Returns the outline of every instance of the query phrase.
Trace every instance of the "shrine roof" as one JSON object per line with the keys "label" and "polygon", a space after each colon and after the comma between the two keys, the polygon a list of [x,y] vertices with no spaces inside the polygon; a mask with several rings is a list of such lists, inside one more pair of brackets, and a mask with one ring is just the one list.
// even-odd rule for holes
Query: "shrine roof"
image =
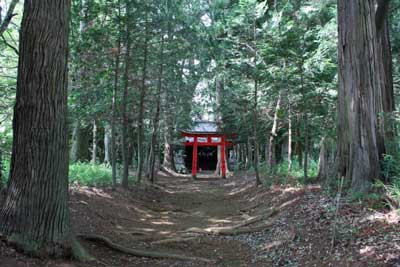
{"label": "shrine roof", "polygon": [[192,134],[223,134],[222,130],[221,132],[216,122],[210,121],[196,121],[193,126],[190,130],[180,130],[181,133]]}

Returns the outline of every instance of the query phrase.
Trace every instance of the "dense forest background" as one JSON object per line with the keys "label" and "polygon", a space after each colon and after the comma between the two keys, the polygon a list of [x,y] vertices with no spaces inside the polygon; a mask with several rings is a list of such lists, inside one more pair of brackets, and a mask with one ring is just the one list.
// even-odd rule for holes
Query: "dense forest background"
{"label": "dense forest background", "polygon": [[[0,263],[5,259],[15,262],[20,256],[43,267],[47,257],[79,260],[78,265],[95,261],[103,265],[121,266],[133,259],[138,263],[156,259],[218,263],[222,266],[260,261],[258,266],[265,266],[266,261],[282,267],[292,259],[306,262],[303,266],[346,266],[357,261],[357,267],[372,262],[399,263],[398,235],[400,199],[399,106],[400,74],[400,0],[282,0],[145,0],[53,0],[27,1],[9,0],[0,2]],[[217,168],[202,179],[196,179],[197,142],[207,145],[203,136],[194,138],[192,167],[194,171],[192,178],[183,163],[184,138],[179,133],[205,121],[218,126],[219,141],[213,142]],[[225,137],[235,145],[225,151]],[[228,158],[229,168],[227,176],[224,159]],[[105,254],[100,245],[113,249]],[[150,266],[167,265],[160,261]],[[266,257],[260,259],[260,248]]]}
{"label": "dense forest background", "polygon": [[[337,184],[336,174],[322,166],[318,169],[318,164],[334,165],[338,132],[337,123],[338,81],[337,44],[338,40],[337,1],[274,1],[238,0],[196,1],[178,0],[143,1],[120,0],[116,1],[82,0],[72,2],[70,41],[68,101],[69,115],[70,179],[88,183],[111,183],[122,183],[125,187],[132,181],[140,182],[142,177],[149,176],[161,165],[171,168],[175,167],[173,154],[181,142],[177,129],[189,129],[194,120],[215,120],[228,132],[239,133],[235,152],[238,162],[235,169],[255,169],[261,172],[261,181],[268,183],[267,174],[299,177],[303,182],[316,177],[327,179],[329,183]],[[11,23],[1,36],[0,103],[0,144],[2,160],[2,178],[3,184],[8,176],[12,139],[12,113],[15,96],[18,56],[18,33],[22,12],[22,5],[17,3]],[[398,1],[391,1],[389,24],[392,48],[395,97],[398,98],[400,82],[400,30]],[[394,153],[381,161],[382,170],[395,176],[398,156]],[[2,1],[2,18],[10,3],[19,1]],[[399,147],[397,139],[393,146]],[[397,120],[397,114],[390,114]],[[135,175],[128,169],[136,170]]]}

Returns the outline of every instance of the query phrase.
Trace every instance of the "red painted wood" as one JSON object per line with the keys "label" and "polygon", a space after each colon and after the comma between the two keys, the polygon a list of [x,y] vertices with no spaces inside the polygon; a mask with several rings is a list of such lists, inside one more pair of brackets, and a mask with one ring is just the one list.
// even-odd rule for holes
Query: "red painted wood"
{"label": "red painted wood", "polygon": [[[222,142],[218,143],[201,143],[197,142],[197,146],[222,146],[223,143]],[[194,144],[194,142],[185,142],[184,145],[187,146],[193,146]],[[225,146],[233,146],[233,143],[231,142],[226,141],[225,144]]]}
{"label": "red painted wood", "polygon": [[226,178],[226,165],[225,148],[225,140],[224,137],[222,141],[221,152],[221,174],[222,178]]}
{"label": "red painted wood", "polygon": [[197,150],[198,146],[197,139],[196,137],[195,140],[193,147],[192,164],[192,177],[194,177],[195,178],[197,174],[197,156],[198,152],[197,154],[198,148]]}

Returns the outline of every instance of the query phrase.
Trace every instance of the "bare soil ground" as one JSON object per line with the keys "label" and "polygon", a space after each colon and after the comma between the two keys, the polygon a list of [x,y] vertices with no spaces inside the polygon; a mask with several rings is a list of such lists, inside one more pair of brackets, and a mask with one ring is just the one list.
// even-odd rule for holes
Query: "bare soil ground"
{"label": "bare soil ground", "polygon": [[[0,242],[0,266],[46,266],[63,267],[106,266],[222,266],[230,267],[243,266],[400,266],[400,227],[398,214],[384,209],[376,210],[369,208],[377,203],[342,203],[337,219],[335,224],[335,199],[326,196],[318,185],[300,187],[285,185],[275,185],[268,189],[255,187],[254,177],[240,173],[226,180],[214,179],[201,179],[195,180],[185,177],[160,176],[156,186],[144,186],[113,192],[108,188],[94,188],[75,186],[71,187],[70,209],[75,233],[88,235],[92,234],[101,235],[127,248],[147,250],[153,252],[157,251],[205,259],[209,261],[195,260],[185,261],[173,259],[155,259],[131,256],[111,249],[101,242],[81,239],[82,245],[98,260],[86,264],[70,261],[58,261],[28,258],[7,246],[4,242]],[[335,236],[333,247],[331,240]]]}

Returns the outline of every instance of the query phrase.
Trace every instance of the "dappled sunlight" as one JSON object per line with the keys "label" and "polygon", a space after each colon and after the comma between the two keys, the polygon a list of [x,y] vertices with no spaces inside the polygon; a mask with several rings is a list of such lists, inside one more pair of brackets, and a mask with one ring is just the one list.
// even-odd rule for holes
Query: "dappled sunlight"
{"label": "dappled sunlight", "polygon": [[232,221],[227,219],[221,219],[213,218],[209,218],[208,221],[212,223],[232,223]]}
{"label": "dappled sunlight", "polygon": [[95,196],[99,196],[103,198],[111,199],[113,198],[110,194],[105,192],[103,189],[94,187],[81,186],[73,185],[75,186],[71,186],[71,190],[90,197]]}
{"label": "dappled sunlight", "polygon": [[158,232],[160,235],[167,236],[171,235],[174,233],[170,231],[160,231]]}
{"label": "dappled sunlight", "polygon": [[361,220],[360,219],[360,223],[363,223],[367,221],[374,222],[380,222],[389,224],[398,224],[400,221],[400,211],[393,210],[393,211],[386,213],[384,213],[376,211],[372,214],[365,218]]}
{"label": "dappled sunlight", "polygon": [[284,242],[283,240],[277,240],[266,244],[261,247],[261,250],[267,251],[279,246],[280,246],[285,243]]}
{"label": "dappled sunlight", "polygon": [[152,211],[153,214],[149,214],[151,213],[147,210],[144,210],[138,207],[133,207],[130,209],[132,209],[137,212],[141,214],[144,214],[142,215],[146,217],[144,218],[152,218],[156,217],[156,213],[155,215]]}
{"label": "dappled sunlight", "polygon": [[168,221],[152,221],[151,224],[156,225],[175,225],[175,223]]}
{"label": "dappled sunlight", "polygon": [[387,262],[392,260],[396,260],[399,259],[400,251],[400,245],[393,243],[392,247],[390,252],[384,255],[381,255],[380,252],[379,246],[373,245],[368,245],[364,246],[359,249],[359,254],[364,257],[370,259],[374,259],[383,260]]}
{"label": "dappled sunlight", "polygon": [[289,188],[285,188],[281,191],[283,192],[286,193],[292,193],[297,192],[302,189],[298,188],[299,187],[287,187]]}
{"label": "dappled sunlight", "polygon": [[244,187],[240,188],[236,188],[230,191],[232,192],[228,193],[229,196],[233,196],[244,192],[248,190],[253,187],[254,187],[254,184],[249,184]]}

